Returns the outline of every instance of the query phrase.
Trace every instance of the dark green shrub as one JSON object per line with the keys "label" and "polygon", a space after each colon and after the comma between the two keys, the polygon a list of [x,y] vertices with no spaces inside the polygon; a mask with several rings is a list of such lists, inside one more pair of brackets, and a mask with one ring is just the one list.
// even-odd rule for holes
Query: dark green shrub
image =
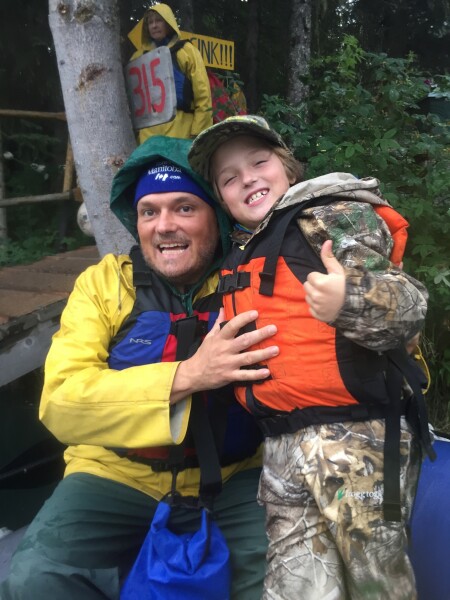
{"label": "dark green shrub", "polygon": [[[3,157],[6,198],[51,194],[60,191],[62,187],[67,140],[66,125],[63,126],[64,138],[57,136],[58,126],[51,123],[41,123],[27,119],[12,119],[3,121],[2,138]],[[6,208],[8,239],[0,241],[0,267],[33,262],[45,256],[63,250],[71,250],[88,243],[92,243],[92,239],[83,235],[76,224],[76,215],[79,204],[73,201],[59,201],[16,205]]]}
{"label": "dark green shrub", "polygon": [[[290,106],[279,96],[264,96],[262,111],[269,121],[285,138],[299,160],[306,164],[308,178],[334,171],[346,171],[360,177],[375,176],[380,180],[383,194],[410,222],[410,234],[404,268],[426,284],[430,294],[429,309],[423,344],[432,375],[432,387],[428,395],[432,423],[450,430],[450,404],[448,394],[450,387],[450,173],[450,125],[424,110],[424,102],[431,90],[425,76],[416,69],[413,56],[403,59],[391,58],[383,54],[368,53],[360,48],[355,38],[346,37],[339,54],[313,61],[308,79],[309,99],[304,105]],[[433,78],[442,97],[449,98],[450,77],[443,76]]]}

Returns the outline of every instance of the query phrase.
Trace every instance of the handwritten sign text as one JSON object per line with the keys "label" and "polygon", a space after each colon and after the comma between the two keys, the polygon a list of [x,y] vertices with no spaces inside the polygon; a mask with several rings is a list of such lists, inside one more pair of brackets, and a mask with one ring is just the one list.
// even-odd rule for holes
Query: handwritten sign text
{"label": "handwritten sign text", "polygon": [[125,72],[125,76],[134,129],[154,126],[172,120],[176,114],[176,96],[171,55],[168,47],[161,47],[146,53],[127,64]]}

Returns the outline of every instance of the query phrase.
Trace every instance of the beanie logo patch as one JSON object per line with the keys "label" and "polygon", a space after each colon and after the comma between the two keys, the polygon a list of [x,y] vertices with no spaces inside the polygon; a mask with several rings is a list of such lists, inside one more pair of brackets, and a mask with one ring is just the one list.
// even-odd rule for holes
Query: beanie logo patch
{"label": "beanie logo patch", "polygon": [[147,174],[150,175],[159,173],[164,172],[173,172],[180,173],[183,171],[178,166],[169,164],[167,163],[164,163],[156,165],[148,170]]}
{"label": "beanie logo patch", "polygon": [[175,192],[194,194],[211,206],[213,205],[213,201],[202,187],[187,173],[177,165],[165,162],[159,162],[148,168],[146,172],[141,176],[137,183],[135,193],[134,206],[136,206],[139,199],[146,195]]}

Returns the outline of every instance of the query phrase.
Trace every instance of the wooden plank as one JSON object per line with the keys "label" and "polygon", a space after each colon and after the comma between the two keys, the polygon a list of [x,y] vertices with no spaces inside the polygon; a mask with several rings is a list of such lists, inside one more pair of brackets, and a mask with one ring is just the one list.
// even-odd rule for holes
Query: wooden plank
{"label": "wooden plank", "polygon": [[89,266],[99,261],[98,249],[94,246],[86,246],[74,251],[47,257],[35,263],[0,269],[0,387],[43,365],[54,332],[58,329],[60,316],[77,276]]}
{"label": "wooden plank", "polygon": [[52,112],[30,111],[10,109],[0,109],[0,116],[6,116],[28,118],[33,118],[56,119],[66,121],[66,116],[64,112]]}
{"label": "wooden plank", "polygon": [[91,265],[96,263],[94,261],[84,258],[78,258],[80,259],[73,258],[67,261],[53,260],[50,257],[44,261],[32,265],[32,271],[36,273],[56,273],[74,275],[78,275]]}
{"label": "wooden plank", "polygon": [[52,273],[79,274],[89,266],[97,263],[100,259],[97,248],[86,247],[86,249],[80,249],[72,252],[49,256],[30,265],[23,266],[31,271],[41,273]]}
{"label": "wooden plank", "polygon": [[71,275],[77,275],[84,271],[87,267],[97,263],[100,259],[97,248],[86,247],[85,249],[46,257],[36,262],[29,264],[10,267],[6,267],[0,270],[0,276],[4,282],[8,277],[8,273],[14,274],[18,271],[23,272],[25,277],[27,273],[57,273]]}
{"label": "wooden plank", "polygon": [[37,272],[27,267],[17,267],[8,269],[8,272],[0,271],[0,290],[32,291],[40,293],[43,290],[48,293],[53,292],[70,292],[73,288],[77,275],[64,273],[47,273]]}
{"label": "wooden plank", "polygon": [[0,364],[3,364],[3,352],[11,346],[18,343],[21,339],[30,335],[31,330],[40,324],[47,321],[51,321],[59,324],[60,316],[67,302],[67,298],[65,296],[64,299],[45,306],[39,310],[13,318],[9,318],[2,324],[0,324]]}
{"label": "wooden plank", "polygon": [[0,314],[4,314],[10,317],[19,317],[36,311],[68,297],[65,292],[34,292],[7,290],[2,290],[0,297]]}
{"label": "wooden plank", "polygon": [[72,200],[72,191],[41,195],[8,198],[0,200],[0,207],[19,206],[17,205],[39,203],[53,201],[67,201]]}

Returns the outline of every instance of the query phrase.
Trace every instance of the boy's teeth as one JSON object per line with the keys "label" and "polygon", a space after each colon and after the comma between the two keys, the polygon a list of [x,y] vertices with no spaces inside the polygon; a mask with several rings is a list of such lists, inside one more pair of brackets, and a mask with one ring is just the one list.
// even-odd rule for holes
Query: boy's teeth
{"label": "boy's teeth", "polygon": [[248,201],[248,204],[250,204],[255,201],[259,199],[261,197],[266,195],[267,193],[267,191],[260,191],[251,196]]}

